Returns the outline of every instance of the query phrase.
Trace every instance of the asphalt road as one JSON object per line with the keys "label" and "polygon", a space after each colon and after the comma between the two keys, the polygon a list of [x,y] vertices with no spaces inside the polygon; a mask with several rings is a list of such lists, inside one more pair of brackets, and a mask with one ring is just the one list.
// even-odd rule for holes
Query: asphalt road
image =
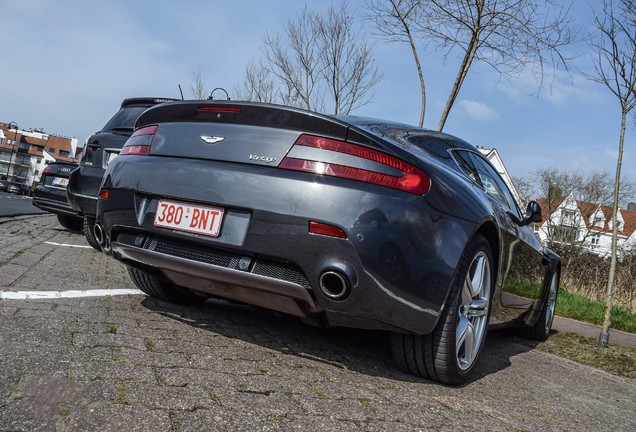
{"label": "asphalt road", "polygon": [[419,430],[460,431],[636,431],[636,383],[535,349],[535,345],[507,331],[491,332],[474,380],[460,388],[449,388],[401,373],[392,364],[387,335],[379,332],[313,328],[293,318],[247,306],[211,300],[198,307],[181,307],[162,303],[138,294],[118,295],[134,288],[121,264],[86,246],[83,236],[61,229],[53,215],[39,215],[0,219],[0,431],[414,431]]}
{"label": "asphalt road", "polygon": [[0,192],[0,217],[30,214],[44,214],[45,212],[33,206],[31,197],[24,196],[6,193],[7,192]]}

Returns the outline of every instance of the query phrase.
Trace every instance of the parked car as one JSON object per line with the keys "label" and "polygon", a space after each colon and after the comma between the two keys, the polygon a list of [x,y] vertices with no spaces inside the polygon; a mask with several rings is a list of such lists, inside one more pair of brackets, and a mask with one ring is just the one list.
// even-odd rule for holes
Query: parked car
{"label": "parked car", "polygon": [[25,185],[22,183],[17,182],[13,181],[3,181],[4,185],[3,186],[3,190],[9,193],[11,193],[19,195],[23,195],[25,190]]}
{"label": "parked car", "polygon": [[71,207],[83,220],[83,231],[88,243],[97,250],[102,250],[93,235],[96,210],[96,205],[99,188],[105,169],[111,160],[118,155],[121,148],[132,133],[135,121],[140,114],[151,106],[168,101],[172,101],[175,99],[159,98],[149,98],[144,97],[124,99],[120,108],[101,130],[88,138],[86,146],[79,163],[79,169],[73,172],[69,180],[69,184],[67,189],[68,201]]}
{"label": "parked car", "polygon": [[78,163],[64,162],[53,162],[48,165],[42,173],[39,184],[34,188],[33,195],[33,205],[43,210],[57,215],[58,222],[65,228],[75,231],[82,231],[83,227],[83,218],[79,216],[70,206],[67,199],[67,187],[71,173],[78,167]]}
{"label": "parked car", "polygon": [[542,341],[548,337],[554,315],[560,269],[559,256],[542,246],[528,225],[542,216],[540,206],[532,201],[523,214],[501,176],[473,145],[453,136],[388,121],[344,116],[327,116],[288,107],[244,102],[189,101],[163,104],[146,110],[137,120],[135,132],[106,170],[98,201],[95,234],[105,252],[126,264],[134,285],[151,296],[174,303],[196,303],[212,296],[241,301],[298,316],[318,324],[390,331],[394,362],[405,371],[448,384],[460,384],[471,375],[484,344],[488,325],[519,325],[525,335]]}

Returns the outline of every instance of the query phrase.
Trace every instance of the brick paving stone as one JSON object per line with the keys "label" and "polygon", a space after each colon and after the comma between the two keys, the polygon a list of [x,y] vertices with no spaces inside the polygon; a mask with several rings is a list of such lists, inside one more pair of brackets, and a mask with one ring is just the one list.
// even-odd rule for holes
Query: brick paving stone
{"label": "brick paving stone", "polygon": [[[256,431],[438,431],[636,430],[636,381],[617,377],[534,349],[533,345],[502,331],[491,332],[474,380],[459,388],[446,387],[402,373],[393,366],[386,333],[341,329],[322,329],[303,324],[295,318],[236,303],[212,300],[197,306],[173,306],[143,295],[92,298],[20,300],[0,300],[0,431]],[[52,215],[0,220],[0,287],[3,291],[132,288],[124,266],[96,251],[43,244],[44,240],[83,245],[83,236],[61,229]]]}

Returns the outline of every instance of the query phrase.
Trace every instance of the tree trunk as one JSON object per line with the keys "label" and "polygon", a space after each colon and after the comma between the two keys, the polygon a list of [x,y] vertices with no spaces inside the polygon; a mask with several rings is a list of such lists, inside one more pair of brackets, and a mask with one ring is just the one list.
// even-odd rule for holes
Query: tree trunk
{"label": "tree trunk", "polygon": [[606,347],[609,341],[609,329],[611,324],[611,320],[613,293],[617,258],[617,236],[618,232],[617,219],[621,170],[626,122],[627,111],[624,105],[622,109],[620,138],[619,139],[619,147],[614,189],[614,197],[612,223],[611,257],[607,288],[606,308],[602,330],[599,336],[598,347]]}
{"label": "tree trunk", "polygon": [[467,48],[455,81],[446,104],[438,125],[437,130],[442,131],[449,115],[450,111],[453,106],[474,59],[478,48],[482,29],[481,24],[481,20],[484,7],[484,0],[476,0],[477,12],[477,17],[472,32],[471,39]]}

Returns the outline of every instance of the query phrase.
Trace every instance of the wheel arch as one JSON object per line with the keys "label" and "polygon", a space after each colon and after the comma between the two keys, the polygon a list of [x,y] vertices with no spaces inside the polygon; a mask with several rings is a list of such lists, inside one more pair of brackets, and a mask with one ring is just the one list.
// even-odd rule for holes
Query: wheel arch
{"label": "wheel arch", "polygon": [[473,238],[479,234],[486,238],[486,239],[490,245],[493,257],[495,269],[494,276],[498,275],[500,264],[500,239],[499,232],[493,220],[488,220],[479,226],[473,234]]}

